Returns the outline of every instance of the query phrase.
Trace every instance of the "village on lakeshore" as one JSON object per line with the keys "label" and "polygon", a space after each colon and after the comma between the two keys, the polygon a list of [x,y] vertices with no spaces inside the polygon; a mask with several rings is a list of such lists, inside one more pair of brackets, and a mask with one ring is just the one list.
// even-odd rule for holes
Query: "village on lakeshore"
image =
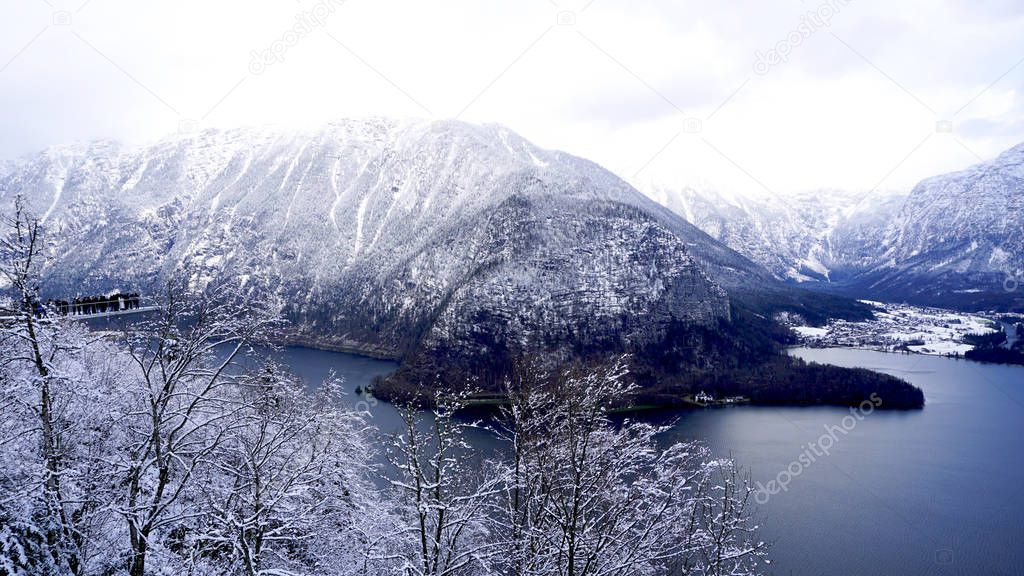
{"label": "village on lakeshore", "polygon": [[823,327],[792,325],[792,329],[797,335],[800,345],[812,347],[840,347],[859,348],[890,352],[901,352],[958,357],[975,348],[970,338],[996,333],[1003,329],[1013,333],[1024,316],[1018,318],[1011,315],[990,313],[966,313],[943,309],[867,301],[861,301],[875,307],[875,319],[863,321],[833,320]]}
{"label": "village on lakeshore", "polygon": [[746,404],[750,403],[750,399],[743,396],[737,396],[717,398],[713,395],[703,390],[692,396],[684,396],[684,401],[699,407],[736,405],[741,404]]}

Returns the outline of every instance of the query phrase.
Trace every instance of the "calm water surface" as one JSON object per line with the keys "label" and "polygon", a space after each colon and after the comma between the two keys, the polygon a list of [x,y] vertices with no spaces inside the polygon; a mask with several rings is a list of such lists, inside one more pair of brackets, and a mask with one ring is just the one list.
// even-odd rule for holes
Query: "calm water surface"
{"label": "calm water surface", "polygon": [[[808,465],[790,465],[831,427],[841,427],[850,410],[839,408],[734,407],[684,411],[670,415],[675,422],[666,440],[702,439],[719,455],[731,455],[750,471],[753,481],[766,484],[788,467],[796,471],[785,490],[770,496],[760,508],[762,536],[772,543],[773,575],[884,575],[889,576],[1024,575],[1024,367],[986,365],[945,358],[843,349],[794,349],[790,353],[810,361],[878,370],[907,379],[925,391],[927,405],[924,410],[907,412],[876,411],[860,420],[845,434],[838,432],[829,455],[818,457]],[[311,383],[320,381],[332,371],[345,378],[348,391],[394,369],[396,364],[350,355],[287,347],[281,358]],[[359,406],[368,409],[383,432],[395,430],[399,421],[390,405],[370,402]],[[368,401],[352,394],[350,402]]]}

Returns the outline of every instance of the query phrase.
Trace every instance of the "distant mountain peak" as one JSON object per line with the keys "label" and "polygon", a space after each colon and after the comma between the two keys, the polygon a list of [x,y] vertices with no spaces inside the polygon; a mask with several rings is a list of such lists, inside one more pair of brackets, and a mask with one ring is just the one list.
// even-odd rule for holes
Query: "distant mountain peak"
{"label": "distant mountain peak", "polygon": [[945,306],[1018,308],[1024,305],[1024,295],[1006,289],[1024,279],[1024,158],[1024,142],[990,160],[956,172],[925,178],[908,193],[878,191],[868,194],[830,190],[787,195],[777,202],[726,203],[718,193],[697,193],[691,189],[658,193],[668,206],[706,232],[771,270],[778,277],[846,292],[855,296],[875,299],[908,300]]}

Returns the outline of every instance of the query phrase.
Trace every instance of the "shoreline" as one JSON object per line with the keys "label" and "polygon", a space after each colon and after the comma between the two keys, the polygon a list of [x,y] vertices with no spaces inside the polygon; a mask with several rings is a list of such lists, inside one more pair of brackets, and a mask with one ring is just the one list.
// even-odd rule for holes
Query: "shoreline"
{"label": "shoreline", "polygon": [[[808,407],[823,406],[844,407],[855,406],[856,402],[850,403],[839,401],[809,401],[794,398],[790,401],[761,401],[746,395],[740,394],[704,402],[696,401],[697,392],[691,391],[681,394],[673,394],[669,398],[663,393],[645,394],[642,390],[635,405],[612,408],[611,413],[625,414],[655,412],[665,410],[685,410],[703,408],[721,408],[733,406],[775,406]],[[401,361],[393,354],[386,353],[380,348],[331,343],[325,339],[298,337],[292,334],[278,340],[276,344],[283,347],[293,347],[324,352],[346,354],[381,361],[394,362],[397,369],[401,367]],[[484,408],[493,407],[503,404],[501,399],[490,396],[471,401],[468,408]],[[789,352],[793,349],[800,348],[834,348],[865,349],[839,346],[808,346],[800,344],[782,347],[782,357],[800,359]],[[374,392],[371,387],[368,391],[379,400],[393,404],[398,397],[380,391]],[[923,402],[918,406],[903,406],[891,408],[895,410],[909,410],[923,408]],[[880,376],[886,376],[882,372],[871,371]],[[868,350],[878,352],[891,352],[880,350]],[[832,366],[827,363],[820,366]]]}
{"label": "shoreline", "polygon": [[276,341],[277,345],[284,347],[298,347],[327,352],[343,353],[378,360],[390,361],[401,364],[400,355],[395,351],[380,347],[373,347],[356,343],[348,344],[335,343],[329,339],[316,338],[294,334],[288,334]]}
{"label": "shoreline", "polygon": [[[857,404],[844,401],[829,400],[810,401],[806,398],[792,398],[788,401],[757,399],[746,394],[717,390],[727,395],[720,398],[712,398],[702,402],[697,400],[697,389],[682,393],[664,394],[651,389],[652,394],[639,393],[635,404],[611,408],[611,413],[623,414],[653,412],[664,410],[684,410],[702,408],[718,408],[741,405],[750,406],[823,406],[846,407]],[[310,337],[291,332],[279,334],[272,342],[274,346],[299,348],[316,351],[343,354],[394,363],[396,371],[403,364],[394,350],[352,342],[339,344],[338,339]],[[803,344],[782,347],[782,357],[799,358],[790,352],[797,348],[842,348],[892,353],[897,351],[872,349],[867,347],[833,346],[816,346]],[[491,396],[472,401],[469,407],[483,407],[500,405],[502,400]],[[396,398],[389,394],[374,393],[375,398],[392,404]],[[898,409],[918,409],[922,406],[893,408]],[[716,393],[716,388],[707,388],[712,394]],[[917,352],[902,352],[906,354],[921,354]]]}
{"label": "shoreline", "polygon": [[964,355],[944,353],[928,353],[909,350],[895,350],[866,346],[832,345],[817,345],[809,343],[800,343],[786,346],[784,348],[788,356],[790,350],[801,348],[810,349],[839,349],[876,352],[888,354],[894,354],[914,356],[920,356],[951,359],[990,366],[996,365],[1013,366],[1020,366],[1020,364],[994,362],[990,362],[969,358]]}

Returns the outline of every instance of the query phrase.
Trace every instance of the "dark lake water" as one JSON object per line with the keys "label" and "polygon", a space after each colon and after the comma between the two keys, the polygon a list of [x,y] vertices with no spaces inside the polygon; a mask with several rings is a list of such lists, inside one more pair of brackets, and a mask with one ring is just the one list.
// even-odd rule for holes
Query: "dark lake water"
{"label": "dark lake water", "polygon": [[[667,440],[703,440],[718,454],[733,457],[750,472],[753,481],[766,486],[771,479],[788,481],[786,489],[762,495],[759,513],[763,538],[770,542],[773,575],[885,575],[890,576],[1019,575],[1024,573],[1024,367],[987,365],[946,358],[843,349],[794,349],[790,353],[811,361],[880,370],[906,379],[925,390],[927,405],[923,410],[908,412],[873,411],[851,425],[849,409],[824,407],[788,408],[743,406],[684,411],[656,417],[676,420]],[[395,368],[393,363],[348,355],[290,347],[281,354],[294,371],[314,384],[333,371],[345,378],[350,391]],[[354,395],[349,400],[372,413],[374,423],[384,432],[395,430],[399,422],[391,406]],[[828,454],[799,462],[811,442],[821,450],[830,443]],[[829,426],[836,440],[821,441]]]}

